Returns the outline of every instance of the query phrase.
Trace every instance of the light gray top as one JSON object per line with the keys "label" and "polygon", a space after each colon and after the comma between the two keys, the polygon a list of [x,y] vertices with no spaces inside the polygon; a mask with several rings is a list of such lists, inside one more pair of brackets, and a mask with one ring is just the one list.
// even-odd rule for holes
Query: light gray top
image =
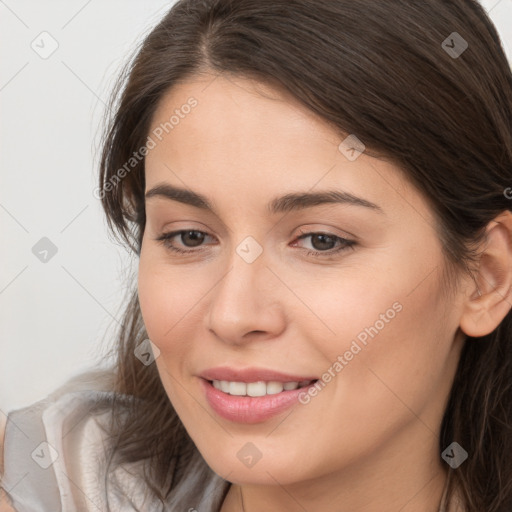
{"label": "light gray top", "polygon": [[[212,471],[199,454],[191,460],[185,472],[190,475],[169,497],[164,505],[152,493],[141,477],[141,465],[137,463],[125,464],[106,475],[106,435],[104,429],[110,413],[110,402],[114,393],[105,389],[110,385],[108,373],[88,372],[72,379],[46,398],[24,408],[11,411],[8,415],[5,433],[4,452],[4,472],[1,485],[12,501],[13,506],[17,512],[107,512],[107,501],[111,511],[133,512],[146,511],[219,512],[230,484]],[[446,486],[439,512],[449,512],[445,507]]]}
{"label": "light gray top", "polygon": [[191,460],[185,472],[190,476],[168,498],[165,504],[156,498],[142,479],[142,462],[119,465],[107,475],[106,466],[106,435],[105,430],[111,409],[110,404],[114,392],[100,389],[108,383],[106,373],[89,372],[72,379],[46,398],[24,408],[10,411],[7,418],[4,443],[4,473],[1,483],[17,512],[103,512],[108,510],[107,501],[111,511],[133,512],[146,511],[219,512],[221,506],[230,484],[212,471],[199,454]]}

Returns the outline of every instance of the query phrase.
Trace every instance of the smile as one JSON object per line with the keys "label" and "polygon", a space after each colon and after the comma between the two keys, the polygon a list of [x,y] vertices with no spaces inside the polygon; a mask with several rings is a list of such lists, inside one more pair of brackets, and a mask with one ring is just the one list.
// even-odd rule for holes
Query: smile
{"label": "smile", "polygon": [[[307,391],[318,380],[280,382],[274,381],[261,381],[248,383],[235,381],[210,381],[200,377],[200,381],[207,402],[213,411],[219,416],[232,422],[250,424],[263,422],[283,412],[292,406],[299,403],[299,395]],[[227,390],[223,392],[222,387]]]}
{"label": "smile", "polygon": [[213,380],[212,383],[213,387],[227,394],[238,396],[261,397],[261,396],[278,394],[284,391],[289,391],[308,386],[314,382],[314,380],[308,380],[299,382],[295,381],[288,382],[268,381],[270,382],[261,381],[248,383],[242,382],[219,380]]}

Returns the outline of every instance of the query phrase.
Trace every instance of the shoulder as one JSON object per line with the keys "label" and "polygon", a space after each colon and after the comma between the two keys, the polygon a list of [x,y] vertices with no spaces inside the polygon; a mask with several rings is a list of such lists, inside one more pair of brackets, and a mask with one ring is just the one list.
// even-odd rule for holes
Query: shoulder
{"label": "shoulder", "polygon": [[7,418],[4,414],[0,413],[0,478],[3,474],[3,470],[4,466],[3,461],[3,449],[5,433],[6,420]]}
{"label": "shoulder", "polygon": [[[6,420],[7,420],[6,415],[0,414],[0,478],[2,477],[4,469],[3,458],[3,447],[4,443]],[[0,488],[0,512],[17,512],[12,507],[7,496],[1,486]]]}
{"label": "shoulder", "polygon": [[[112,399],[115,394],[112,389],[113,379],[111,372],[104,370],[95,370],[85,372],[70,379],[43,399],[22,408],[11,410],[2,423],[0,432],[1,444],[1,487],[5,494],[0,500],[0,512],[9,512],[13,510],[33,510],[32,505],[37,502],[46,510],[60,510],[64,505],[73,509],[75,497],[68,478],[84,478],[86,470],[95,476],[102,463],[106,436],[103,420],[108,419]],[[99,481],[91,480],[87,484],[91,494],[101,494],[102,490]],[[5,493],[15,509],[7,508]]]}
{"label": "shoulder", "polygon": [[[5,434],[4,455],[4,476],[2,483],[14,508],[0,508],[0,512],[47,510],[89,510],[92,502],[95,510],[107,510],[107,502],[113,509],[133,512],[137,510],[162,510],[162,502],[146,479],[148,461],[140,459],[129,462],[121,460],[110,466],[109,451],[113,438],[110,431],[115,404],[121,407],[116,410],[131,415],[135,397],[119,394],[114,391],[111,376],[93,373],[76,376],[45,398],[24,408],[8,412]],[[167,498],[168,510],[189,510],[191,501],[197,503],[200,510],[215,511],[219,509],[229,484],[211,470],[197,451],[179,467],[185,477]],[[81,482],[81,492],[77,493],[72,482]]]}

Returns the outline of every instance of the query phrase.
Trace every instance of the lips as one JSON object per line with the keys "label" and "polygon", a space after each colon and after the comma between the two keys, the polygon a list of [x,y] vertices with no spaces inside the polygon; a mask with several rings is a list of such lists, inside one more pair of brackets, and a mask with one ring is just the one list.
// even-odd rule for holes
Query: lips
{"label": "lips", "polygon": [[264,422],[282,413],[291,407],[299,403],[299,395],[307,391],[305,387],[292,390],[287,390],[274,394],[256,397],[246,396],[235,396],[227,394],[213,386],[210,381],[200,377],[200,385],[207,401],[212,411],[222,418],[229,421],[237,423],[253,424]]}
{"label": "lips", "polygon": [[269,369],[252,367],[241,369],[223,366],[208,369],[200,373],[199,376],[206,380],[211,381],[215,380],[219,381],[242,382],[248,383],[265,381],[263,382],[297,382],[317,380],[318,376],[294,374],[288,374]]}
{"label": "lips", "polygon": [[[298,396],[319,379],[315,376],[304,374],[290,374],[264,368],[250,367],[242,369],[224,366],[211,368],[201,372],[198,376],[205,397],[211,409],[221,417],[227,420],[238,423],[258,423],[263,422],[283,412],[290,407],[298,403]],[[262,383],[266,384],[266,393],[262,393]],[[252,396],[246,396],[246,391]],[[229,385],[229,389],[222,390]],[[252,383],[260,383],[256,385]]]}

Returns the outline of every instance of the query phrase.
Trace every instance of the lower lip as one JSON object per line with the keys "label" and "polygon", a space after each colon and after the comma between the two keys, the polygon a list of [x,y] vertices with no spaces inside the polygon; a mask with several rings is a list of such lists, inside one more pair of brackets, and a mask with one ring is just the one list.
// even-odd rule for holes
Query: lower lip
{"label": "lower lip", "polygon": [[283,391],[277,394],[267,395],[259,397],[239,396],[231,395],[223,392],[217,389],[207,380],[201,378],[201,383],[205,392],[207,400],[211,407],[217,414],[223,418],[234,422],[249,424],[262,422],[284,411],[298,402],[298,396],[314,384],[293,390]]}

